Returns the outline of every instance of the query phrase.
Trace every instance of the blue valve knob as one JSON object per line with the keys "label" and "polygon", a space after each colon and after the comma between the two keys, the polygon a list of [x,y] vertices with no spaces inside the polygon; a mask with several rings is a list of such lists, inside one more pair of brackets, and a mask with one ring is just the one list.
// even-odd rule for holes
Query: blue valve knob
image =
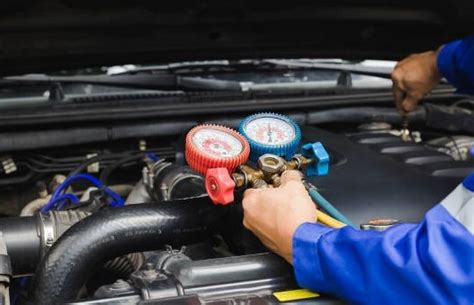
{"label": "blue valve knob", "polygon": [[330,160],[329,155],[323,145],[319,141],[314,143],[307,143],[302,146],[302,153],[304,157],[308,158],[315,159],[316,162],[311,163],[306,169],[306,176],[324,176],[328,174],[329,170],[329,164]]}
{"label": "blue valve knob", "polygon": [[281,114],[271,113],[258,113],[245,118],[240,124],[239,131],[248,141],[250,145],[250,155],[249,159],[256,162],[260,156],[268,153],[282,157],[288,160],[295,154],[301,140],[301,131],[299,126],[290,118]]}

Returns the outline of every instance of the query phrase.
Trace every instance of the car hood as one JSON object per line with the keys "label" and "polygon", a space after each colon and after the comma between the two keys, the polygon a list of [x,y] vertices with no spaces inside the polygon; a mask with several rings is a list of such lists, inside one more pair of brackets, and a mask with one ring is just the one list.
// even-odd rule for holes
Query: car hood
{"label": "car hood", "polygon": [[20,73],[43,72],[81,67],[103,65],[159,63],[194,60],[248,58],[338,58],[359,59],[364,58],[397,59],[411,52],[435,48],[447,41],[467,35],[473,27],[474,2],[470,0],[426,1],[395,1],[387,0],[365,1],[276,1],[217,1],[202,0],[198,1],[82,0],[6,0],[0,12],[0,58],[3,75]]}

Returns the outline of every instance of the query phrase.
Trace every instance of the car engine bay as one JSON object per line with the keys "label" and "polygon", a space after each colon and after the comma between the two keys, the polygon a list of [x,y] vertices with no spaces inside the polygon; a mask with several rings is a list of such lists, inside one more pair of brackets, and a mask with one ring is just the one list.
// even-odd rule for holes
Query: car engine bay
{"label": "car engine bay", "polygon": [[[0,283],[9,288],[12,304],[268,304],[291,301],[301,304],[345,304],[331,296],[304,295],[296,284],[291,266],[282,259],[268,252],[252,234],[243,227],[241,201],[244,187],[276,187],[282,170],[295,168],[304,171],[307,161],[312,172],[306,171],[305,181],[310,188],[314,187],[359,229],[381,230],[400,222],[418,222],[429,209],[439,202],[474,169],[474,137],[462,118],[471,116],[469,108],[427,104],[409,116],[410,126],[408,132],[395,109],[378,107],[350,107],[308,112],[285,112],[284,116],[267,112],[253,115],[268,120],[253,124],[252,113],[191,122],[180,127],[166,125],[156,129],[159,133],[140,136],[133,134],[109,141],[82,144],[52,145],[45,144],[40,148],[19,149],[23,140],[16,138],[17,149],[2,149],[0,175],[0,214],[0,245],[2,264]],[[236,129],[250,140],[248,155],[240,158],[246,146],[229,137]],[[252,141],[261,136],[272,142],[282,140],[279,150],[273,150]],[[213,157],[203,161],[202,150],[225,156],[225,164]],[[208,179],[210,168],[228,168]],[[269,126],[281,117],[290,125]],[[285,299],[274,292],[299,292]],[[12,147],[13,139],[8,145],[0,141],[0,147]],[[313,155],[305,155],[307,142]],[[235,156],[239,156],[233,164],[226,161]],[[216,189],[222,193],[212,195]]]}

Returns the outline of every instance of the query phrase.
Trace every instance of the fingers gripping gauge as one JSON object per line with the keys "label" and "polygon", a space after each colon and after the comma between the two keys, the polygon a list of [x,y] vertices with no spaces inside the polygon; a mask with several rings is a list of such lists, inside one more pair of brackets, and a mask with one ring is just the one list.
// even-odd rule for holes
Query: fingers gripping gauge
{"label": "fingers gripping gauge", "polygon": [[301,131],[299,126],[290,118],[283,115],[272,113],[258,113],[245,118],[241,123],[239,129],[240,133],[248,140],[251,148],[250,160],[255,161],[259,158],[258,157],[264,154],[273,154],[288,159],[292,157],[295,153],[301,140]]}

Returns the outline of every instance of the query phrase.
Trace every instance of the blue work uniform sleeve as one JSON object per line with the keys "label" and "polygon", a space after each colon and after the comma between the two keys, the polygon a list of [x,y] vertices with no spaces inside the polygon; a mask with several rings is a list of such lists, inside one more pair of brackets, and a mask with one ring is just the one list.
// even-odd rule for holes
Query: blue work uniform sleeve
{"label": "blue work uniform sleeve", "polygon": [[349,227],[334,229],[319,224],[305,223],[298,228],[293,238],[293,263],[297,282],[302,287],[339,296],[353,304],[449,304],[474,305],[474,175],[471,175],[438,205],[431,209],[420,224],[400,224],[383,232],[369,231],[359,231]]}
{"label": "blue work uniform sleeve", "polygon": [[454,41],[443,46],[438,56],[437,62],[438,68],[442,75],[454,86],[462,93],[470,94],[474,94],[474,36],[470,36],[465,39]]}

